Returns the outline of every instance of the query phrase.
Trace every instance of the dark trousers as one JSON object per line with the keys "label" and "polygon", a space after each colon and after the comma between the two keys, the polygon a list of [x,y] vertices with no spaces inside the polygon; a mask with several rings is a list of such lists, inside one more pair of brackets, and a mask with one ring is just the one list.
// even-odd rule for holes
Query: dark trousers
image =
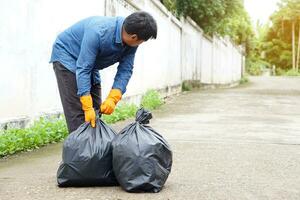
{"label": "dark trousers", "polygon": [[[59,62],[54,62],[53,67],[56,77],[60,96],[65,116],[68,129],[70,133],[77,129],[85,121],[84,114],[80,100],[80,98],[77,94],[77,88],[76,75],[67,69]],[[93,100],[93,106],[95,110],[99,110],[101,103],[101,88],[100,83],[96,85],[92,85],[90,92]]]}

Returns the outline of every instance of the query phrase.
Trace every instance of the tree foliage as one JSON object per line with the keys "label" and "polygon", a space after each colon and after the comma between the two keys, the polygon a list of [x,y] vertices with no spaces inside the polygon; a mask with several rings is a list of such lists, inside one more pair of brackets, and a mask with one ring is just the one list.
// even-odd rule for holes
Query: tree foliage
{"label": "tree foliage", "polygon": [[295,28],[295,46],[297,46],[300,19],[300,0],[282,0],[279,5],[279,9],[271,16],[271,25],[270,25],[262,43],[262,47],[261,50],[265,52],[266,56],[266,60],[271,64],[286,70],[292,68],[292,27],[294,22]]}
{"label": "tree foliage", "polygon": [[253,37],[253,32],[250,20],[248,15],[244,8],[242,0],[180,0],[161,0],[166,6],[170,10],[177,16],[188,16],[192,18],[204,31],[206,33],[210,35],[215,34],[222,36],[230,36],[232,40],[236,42],[237,44],[248,43],[250,38]]}

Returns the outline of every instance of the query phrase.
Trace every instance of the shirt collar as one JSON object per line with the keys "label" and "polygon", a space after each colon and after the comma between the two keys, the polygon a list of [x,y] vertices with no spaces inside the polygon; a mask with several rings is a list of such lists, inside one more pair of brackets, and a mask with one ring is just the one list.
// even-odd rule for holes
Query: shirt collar
{"label": "shirt collar", "polygon": [[122,17],[117,17],[116,27],[115,36],[115,43],[122,44],[123,44],[122,37],[122,29],[123,23],[125,19]]}

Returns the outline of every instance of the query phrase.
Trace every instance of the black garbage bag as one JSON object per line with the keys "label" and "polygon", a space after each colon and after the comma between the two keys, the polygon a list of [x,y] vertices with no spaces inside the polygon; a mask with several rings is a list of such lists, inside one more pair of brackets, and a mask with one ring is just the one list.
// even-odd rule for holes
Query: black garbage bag
{"label": "black garbage bag", "polygon": [[166,140],[152,128],[147,125],[152,117],[152,113],[142,108],[136,112],[136,122],[132,123],[123,129],[115,138],[112,143],[113,149],[113,168],[117,179],[123,189],[129,192],[159,192],[165,183],[171,171],[172,161],[172,152],[170,147]]}
{"label": "black garbage bag", "polygon": [[62,157],[62,161],[57,172],[57,181],[59,187],[68,187],[97,186],[108,186],[119,185],[113,172],[112,165],[112,148],[111,143],[116,134],[114,131],[99,118],[96,118],[96,128],[91,127],[90,123],[84,123],[76,130],[69,135],[64,142]]}

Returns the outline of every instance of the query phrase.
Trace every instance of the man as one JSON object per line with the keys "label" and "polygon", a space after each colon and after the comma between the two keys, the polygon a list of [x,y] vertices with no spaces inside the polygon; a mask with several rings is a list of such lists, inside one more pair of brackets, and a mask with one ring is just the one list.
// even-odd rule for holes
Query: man
{"label": "man", "polygon": [[[113,113],[117,103],[121,100],[122,96],[126,91],[126,87],[132,74],[134,59],[136,51],[138,46],[149,39],[156,39],[157,33],[157,27],[156,22],[150,14],[140,11],[132,14],[125,18],[119,17],[89,17],[78,22],[60,34],[58,36],[53,46],[51,58],[56,76],[61,100],[69,132],[70,133],[78,128],[84,121],[91,123],[92,127],[95,127],[96,110],[100,109],[101,113],[109,115]],[[105,101],[101,105],[101,90],[99,70],[103,69],[112,65],[119,61],[118,69],[114,79],[114,82],[111,90]]]}

